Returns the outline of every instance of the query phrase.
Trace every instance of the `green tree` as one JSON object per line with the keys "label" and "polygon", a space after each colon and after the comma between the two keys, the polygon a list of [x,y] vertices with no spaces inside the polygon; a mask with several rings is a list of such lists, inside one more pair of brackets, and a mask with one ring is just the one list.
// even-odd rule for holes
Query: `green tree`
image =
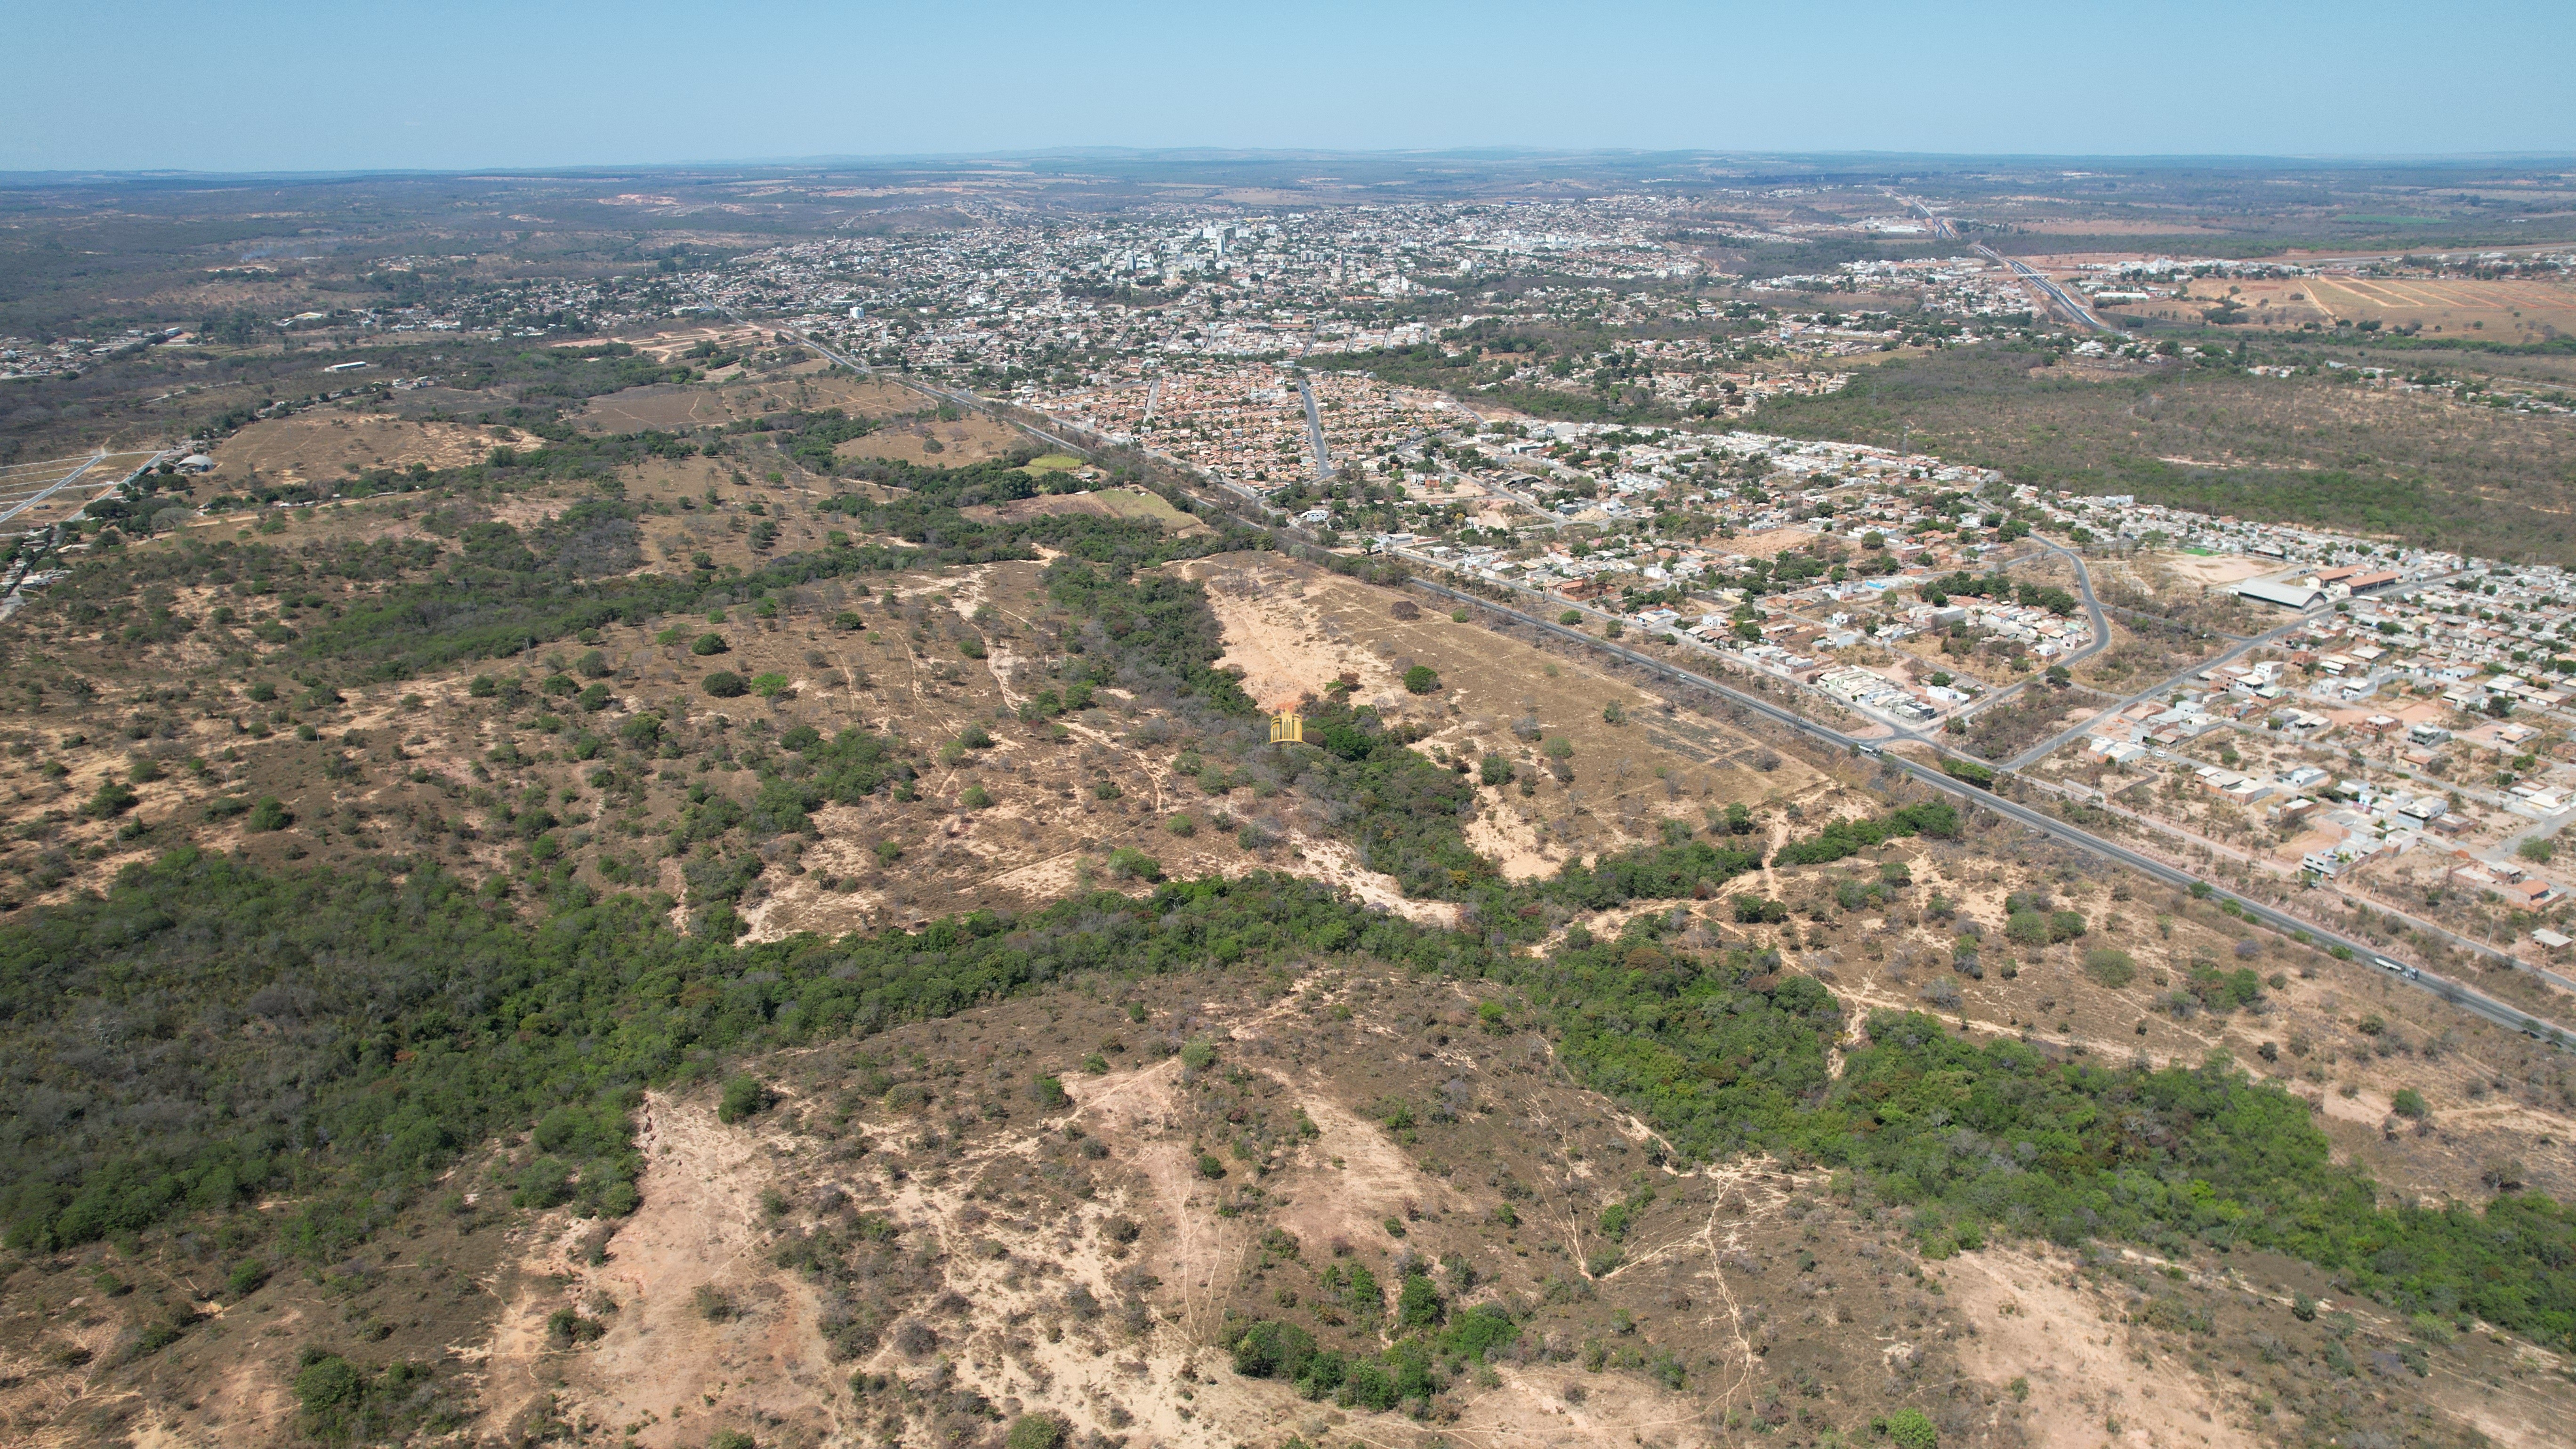
{"label": "green tree", "polygon": [[1429,1277],[1418,1274],[1407,1274],[1398,1295],[1397,1318],[1399,1330],[1437,1326],[1446,1316],[1446,1304]]}
{"label": "green tree", "polygon": [[1938,1428],[1930,1418],[1919,1409],[1904,1406],[1872,1422],[1874,1427],[1880,1429],[1898,1449],[1937,1449],[1939,1438]]}
{"label": "green tree", "polygon": [[773,1092],[757,1078],[747,1075],[738,1075],[727,1080],[723,1086],[717,1113],[719,1122],[731,1124],[766,1110],[775,1099]]}
{"label": "green tree", "polygon": [[2129,984],[2136,975],[2134,960],[2127,952],[2103,945],[2089,949],[2083,957],[2083,970],[2090,979],[2107,989],[2119,989]]}

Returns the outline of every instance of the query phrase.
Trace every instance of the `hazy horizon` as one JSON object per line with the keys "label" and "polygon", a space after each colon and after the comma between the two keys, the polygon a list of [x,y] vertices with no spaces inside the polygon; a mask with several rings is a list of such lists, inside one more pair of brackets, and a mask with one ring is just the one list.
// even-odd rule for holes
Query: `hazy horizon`
{"label": "hazy horizon", "polygon": [[[0,103],[0,171],[303,174],[777,164],[1189,149],[1273,153],[1624,152],[1799,156],[2447,159],[2576,154],[2576,109],[2563,104],[2576,21],[2567,8],[2508,3],[2438,26],[2393,5],[2177,6],[2150,16],[2005,4],[1968,17],[1867,3],[1819,18],[1750,7],[1631,3],[1579,17],[1527,4],[1394,10],[1327,3],[1280,16],[1134,4],[1067,10],[990,2],[927,13],[871,5],[773,4],[717,22],[669,3],[529,9],[476,0],[348,22],[331,12],[279,0],[229,7],[222,22],[163,0],[31,12],[15,24],[22,82]],[[99,79],[142,35],[171,38],[171,61],[112,98]]]}

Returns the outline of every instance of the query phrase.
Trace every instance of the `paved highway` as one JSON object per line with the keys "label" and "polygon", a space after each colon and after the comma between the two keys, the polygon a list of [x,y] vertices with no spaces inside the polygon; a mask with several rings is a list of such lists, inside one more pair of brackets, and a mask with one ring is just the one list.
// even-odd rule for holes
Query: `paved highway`
{"label": "paved highway", "polygon": [[1948,220],[1936,214],[1922,201],[1887,190],[1887,195],[1914,209],[1930,224],[1936,236],[1946,239],[1955,239],[1957,234]]}
{"label": "paved highway", "polygon": [[1296,379],[1308,427],[1318,481],[1330,480],[1334,471],[1321,426],[1319,410],[1308,375],[1300,368]]}
{"label": "paved highway", "polygon": [[[2006,267],[2039,289],[2045,297],[2080,325],[2102,332],[2116,332],[2060,286],[2022,262],[2002,256],[1985,244],[1973,244],[1971,250],[1980,256]],[[1955,239],[1958,234],[1950,221],[1936,214],[1922,201],[1886,189],[1885,194],[1918,212],[1941,238]]]}
{"label": "paved highway", "polygon": [[0,511],[0,524],[4,524],[62,490],[71,486],[109,455],[102,449],[65,475]]}
{"label": "paved highway", "polygon": [[2026,281],[2039,288],[2046,298],[2067,314],[2079,325],[2103,332],[2115,332],[2058,285],[2031,267],[2017,260],[2004,257],[1986,245],[1978,244],[1971,249],[1977,254],[2007,267]]}
{"label": "paved highway", "polygon": [[[1924,784],[2011,819],[2034,830],[2181,888],[2206,890],[2210,899],[2233,902],[2243,914],[2285,933],[2295,932],[2347,950],[2364,963],[2388,959],[2382,949],[2209,885],[2188,872],[2001,796],[1951,778],[1940,770],[1900,756],[1881,753],[1878,743],[1847,735],[1776,704],[1631,649],[1553,623],[1491,600],[1416,577],[1410,585],[1454,602],[1500,614],[1526,626],[1610,654],[1632,664],[1723,697],[1770,720],[1834,746],[1868,753]],[[2565,1045],[2565,1034],[2467,986],[2403,963],[2393,975],[2499,1026],[2541,1036]],[[1937,743],[1917,740],[1938,751]]]}

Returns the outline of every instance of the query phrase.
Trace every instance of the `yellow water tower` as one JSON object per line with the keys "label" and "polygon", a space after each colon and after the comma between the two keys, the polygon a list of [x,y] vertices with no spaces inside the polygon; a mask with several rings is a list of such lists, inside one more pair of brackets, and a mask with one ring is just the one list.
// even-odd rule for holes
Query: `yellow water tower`
{"label": "yellow water tower", "polygon": [[1303,743],[1303,723],[1301,715],[1290,711],[1283,711],[1272,716],[1270,722],[1269,739],[1272,744]]}

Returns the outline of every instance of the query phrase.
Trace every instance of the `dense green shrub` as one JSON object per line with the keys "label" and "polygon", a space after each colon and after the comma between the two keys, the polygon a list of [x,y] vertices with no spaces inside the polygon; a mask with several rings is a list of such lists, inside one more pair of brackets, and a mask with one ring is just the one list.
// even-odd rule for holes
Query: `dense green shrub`
{"label": "dense green shrub", "polygon": [[1996,772],[1988,766],[1955,757],[1944,757],[1941,761],[1942,770],[1953,778],[1987,789],[1993,789]]}
{"label": "dense green shrub", "polygon": [[2133,958],[2127,952],[2108,946],[2087,949],[2082,962],[2085,974],[2097,984],[2109,989],[2118,989],[2126,986],[2134,979],[2136,972]]}
{"label": "dense green shrub", "polygon": [[1885,843],[1889,839],[1917,835],[1938,839],[1955,839],[1960,832],[1956,808],[1946,800],[1934,799],[1914,804],[1875,818],[1835,820],[1810,839],[1789,843],[1775,856],[1775,865],[1803,865],[1829,863]]}
{"label": "dense green shrub", "polygon": [[291,1385],[299,1412],[297,1425],[307,1437],[327,1443],[402,1442],[418,1432],[443,1433],[461,1425],[464,1416],[435,1390],[431,1368],[399,1362],[371,1370],[335,1354],[316,1349],[303,1353]]}
{"label": "dense green shrub", "polygon": [[1066,1420],[1052,1413],[1037,1412],[1022,1415],[1013,1421],[1005,1436],[1004,1449],[1060,1449],[1070,1434],[1070,1425]]}
{"label": "dense green shrub", "polygon": [[[545,1132],[547,1174],[520,1186],[534,1200],[574,1187],[574,1204],[605,1213],[631,1204],[635,1165],[623,1126],[636,1089],[707,1053],[862,1030],[956,1009],[1080,969],[1154,971],[1349,950],[1473,975],[1482,948],[1372,915],[1310,884],[1265,876],[1164,886],[1147,900],[1084,896],[1006,926],[989,913],[936,924],[924,933],[732,946],[728,935],[682,936],[647,898],[613,896],[534,925],[427,866],[398,882],[373,873],[264,872],[186,849],[124,872],[104,895],[21,912],[0,926],[0,1070],[41,1087],[0,1109],[0,1217],[13,1244],[48,1248],[146,1227],[172,1214],[276,1195],[300,1204],[281,1218],[289,1251],[345,1252],[469,1146],[576,1106],[591,1126],[560,1117]],[[300,1082],[293,1095],[270,1090],[272,1072]],[[243,1019],[268,1024],[264,1035],[222,1027]],[[75,1036],[115,1050],[73,1053]]]}
{"label": "dense green shrub", "polygon": [[1875,1431],[1882,1433],[1899,1449],[1937,1449],[1939,1438],[1937,1426],[1919,1409],[1904,1406],[1874,1420],[1872,1426]]}
{"label": "dense green shrub", "polygon": [[731,1124],[766,1110],[774,1101],[774,1094],[764,1083],[749,1075],[738,1075],[727,1080],[723,1086],[717,1113],[719,1122]]}
{"label": "dense green shrub", "polygon": [[1751,894],[1740,894],[1733,898],[1732,909],[1733,920],[1743,924],[1780,923],[1789,919],[1789,911],[1784,903]]}
{"label": "dense green shrub", "polygon": [[1277,1378],[1292,1381],[1306,1377],[1315,1354],[1316,1342],[1311,1334],[1296,1325],[1264,1319],[1252,1325],[1232,1347],[1235,1372],[1255,1378]]}
{"label": "dense green shrub", "polygon": [[1436,1327],[1447,1317],[1446,1303],[1429,1278],[1419,1273],[1407,1274],[1398,1293],[1396,1316],[1399,1331],[1410,1329]]}
{"label": "dense green shrub", "polygon": [[1159,881],[1162,877],[1162,869],[1158,860],[1132,847],[1118,847],[1108,855],[1107,864],[1110,874],[1117,879],[1134,879],[1149,882]]}

